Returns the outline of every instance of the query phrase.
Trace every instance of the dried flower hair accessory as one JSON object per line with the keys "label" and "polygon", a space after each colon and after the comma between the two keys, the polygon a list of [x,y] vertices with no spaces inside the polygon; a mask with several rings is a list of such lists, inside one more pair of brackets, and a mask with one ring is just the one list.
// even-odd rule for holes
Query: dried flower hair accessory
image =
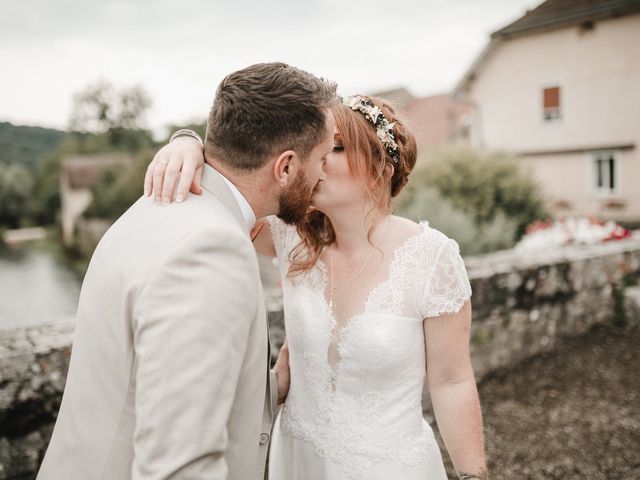
{"label": "dried flower hair accessory", "polygon": [[378,137],[382,142],[386,150],[391,157],[394,163],[398,164],[399,158],[398,146],[393,135],[392,130],[396,123],[389,123],[379,107],[372,102],[360,96],[352,96],[343,99],[343,104],[355,111],[361,112],[376,128],[376,133]]}

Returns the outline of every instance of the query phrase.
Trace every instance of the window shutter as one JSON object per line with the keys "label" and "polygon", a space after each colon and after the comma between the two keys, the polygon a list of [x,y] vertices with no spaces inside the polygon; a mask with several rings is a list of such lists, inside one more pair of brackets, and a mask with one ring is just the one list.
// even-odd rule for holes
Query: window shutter
{"label": "window shutter", "polygon": [[544,88],[543,92],[544,109],[556,108],[560,107],[560,87],[552,87],[550,88]]}

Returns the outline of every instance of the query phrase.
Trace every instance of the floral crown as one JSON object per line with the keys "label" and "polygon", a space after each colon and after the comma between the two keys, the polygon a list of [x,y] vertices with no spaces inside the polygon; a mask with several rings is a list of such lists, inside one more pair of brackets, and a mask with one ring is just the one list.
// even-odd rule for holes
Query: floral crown
{"label": "floral crown", "polygon": [[372,101],[366,99],[360,96],[350,96],[342,100],[342,103],[355,111],[361,112],[367,120],[369,120],[376,128],[376,133],[378,137],[382,142],[386,150],[391,157],[394,163],[398,164],[399,158],[398,146],[392,131],[396,123],[390,123],[386,118],[379,107],[375,105]]}

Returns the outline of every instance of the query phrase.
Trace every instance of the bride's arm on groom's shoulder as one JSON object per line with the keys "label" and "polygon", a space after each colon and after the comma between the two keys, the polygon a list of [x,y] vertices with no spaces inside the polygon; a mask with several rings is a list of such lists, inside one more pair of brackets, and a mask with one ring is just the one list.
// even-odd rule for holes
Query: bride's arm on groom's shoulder
{"label": "bride's arm on groom's shoulder", "polygon": [[485,455],[482,414],[469,349],[471,314],[471,303],[468,299],[458,311],[424,319],[424,333],[426,350],[427,380],[432,404],[438,427],[458,476],[462,480],[484,480],[488,479]]}
{"label": "bride's arm on groom's shoulder", "polygon": [[198,195],[202,193],[200,185],[204,163],[204,153],[201,141],[191,136],[179,136],[162,147],[156,154],[147,168],[144,181],[144,196],[154,196],[154,200],[158,203],[168,204],[174,201],[180,202],[185,199],[189,191]]}
{"label": "bride's arm on groom's shoulder", "polygon": [[[144,196],[154,195],[155,202],[167,204],[173,201],[180,202],[185,199],[189,191],[200,196],[202,190],[200,186],[204,162],[204,155],[202,145],[198,140],[190,135],[176,137],[158,151],[147,168],[144,181]],[[261,255],[275,257],[276,253],[269,223],[264,219],[259,219],[251,234],[255,249]]]}

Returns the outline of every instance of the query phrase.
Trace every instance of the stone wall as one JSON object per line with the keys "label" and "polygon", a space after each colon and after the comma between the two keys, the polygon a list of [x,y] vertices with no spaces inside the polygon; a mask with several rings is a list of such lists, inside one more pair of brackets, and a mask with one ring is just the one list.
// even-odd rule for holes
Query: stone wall
{"label": "stone wall", "polygon": [[70,353],[73,325],[70,320],[34,327],[24,328],[0,332],[0,480],[17,480],[34,478],[50,436],[59,406],[64,386]]}
{"label": "stone wall", "polygon": [[471,352],[475,372],[478,380],[491,370],[512,365],[543,351],[552,350],[560,337],[578,335],[587,331],[592,325],[610,322],[617,324],[638,321],[638,280],[640,276],[640,238],[590,246],[573,246],[553,249],[533,254],[522,254],[511,250],[465,259],[471,281],[473,313]]}
{"label": "stone wall", "polygon": [[[640,238],[587,247],[566,247],[534,254],[520,254],[510,251],[465,259],[472,286],[473,319],[471,337],[471,353],[477,381],[493,370],[514,365],[540,352],[553,349],[559,338],[584,333],[593,325],[610,322],[617,324],[640,321],[640,287],[636,286],[640,277]],[[73,322],[60,322],[41,326],[0,332],[0,480],[34,478],[49,438],[62,395],[72,340]],[[280,347],[284,334],[278,299],[268,293],[268,304],[274,309],[269,318],[274,346]]]}

